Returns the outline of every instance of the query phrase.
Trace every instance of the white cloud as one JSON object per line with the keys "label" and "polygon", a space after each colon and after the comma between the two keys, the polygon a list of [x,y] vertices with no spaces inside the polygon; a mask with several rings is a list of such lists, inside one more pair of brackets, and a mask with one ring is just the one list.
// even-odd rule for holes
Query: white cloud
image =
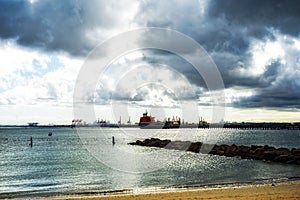
{"label": "white cloud", "polygon": [[245,78],[250,77],[259,77],[263,75],[274,62],[278,62],[283,66],[279,68],[280,72],[277,77],[280,78],[284,73],[284,76],[296,71],[299,69],[300,56],[299,55],[300,43],[300,39],[294,37],[281,34],[282,33],[274,32],[274,39],[269,39],[263,40],[253,39],[250,45],[249,51],[252,55],[251,60],[248,66],[243,63],[238,62],[236,67],[232,70],[233,74],[243,75]]}
{"label": "white cloud", "polygon": [[259,76],[263,74],[267,69],[267,66],[272,64],[273,61],[277,60],[281,60],[282,63],[284,63],[283,59],[285,55],[285,52],[282,45],[281,41],[275,40],[277,41],[273,41],[269,39],[265,41],[266,40],[263,40],[253,39],[251,45],[249,52],[250,51],[252,55],[252,60],[249,64],[249,66],[244,66],[243,62],[241,67],[239,63],[238,62],[236,67],[234,70],[235,73],[240,74],[246,77],[249,76]]}
{"label": "white cloud", "polygon": [[[188,80],[183,75],[172,68],[172,67],[165,64],[151,64],[143,60],[143,54],[139,52],[134,52],[120,58],[110,65],[100,78],[95,95],[96,97],[94,100],[99,103],[106,102],[112,100],[118,100],[131,101],[139,105],[154,105],[170,107],[176,107],[179,101],[183,99],[197,100],[194,88]],[[105,102],[100,98],[107,98]]]}
{"label": "white cloud", "polygon": [[44,103],[49,104],[58,105],[63,102],[72,103],[73,91],[75,81],[79,70],[83,62],[79,59],[71,58],[64,54],[53,53],[49,54],[40,52],[36,50],[32,50],[20,47],[12,41],[4,42],[2,41],[0,49],[0,54],[5,56],[0,61],[0,103],[3,104],[26,105],[32,105]]}
{"label": "white cloud", "polygon": [[282,59],[285,55],[285,54],[284,50],[280,41],[274,41],[269,40],[265,41],[255,41],[251,49],[251,50],[253,57],[251,69],[247,72],[253,75],[260,75],[265,72],[266,68],[266,66],[270,65],[273,60]]}
{"label": "white cloud", "polygon": [[[216,105],[221,104],[219,105],[225,104],[225,105],[230,107],[233,103],[238,102],[242,98],[249,97],[255,95],[255,90],[253,89],[238,87],[230,87],[232,88],[227,88],[223,90],[225,91],[209,91],[205,92],[200,96],[199,101],[200,105]],[[220,93],[221,94],[223,93],[225,94],[225,98],[224,99],[218,98]]]}
{"label": "white cloud", "polygon": [[47,64],[50,60],[50,58],[44,54],[41,54],[36,51],[33,51],[27,48],[17,46],[13,40],[10,40],[6,41],[0,41],[0,52],[1,56],[0,65],[0,78],[6,77],[6,76],[16,72],[17,71],[25,73],[31,73],[35,71],[33,64],[34,60],[36,60],[44,69],[47,65]]}

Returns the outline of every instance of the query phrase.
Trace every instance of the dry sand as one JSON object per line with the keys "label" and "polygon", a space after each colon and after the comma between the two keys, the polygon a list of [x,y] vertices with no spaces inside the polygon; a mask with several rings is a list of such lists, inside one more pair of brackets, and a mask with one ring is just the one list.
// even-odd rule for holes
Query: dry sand
{"label": "dry sand", "polygon": [[300,181],[292,181],[290,182],[279,183],[271,184],[266,184],[246,186],[224,188],[206,189],[202,189],[188,190],[172,192],[153,193],[147,194],[138,194],[136,195],[132,194],[109,196],[101,196],[83,197],[61,198],[56,198],[56,200],[84,200],[82,199],[93,200],[101,199],[110,200],[160,200],[185,200],[208,199],[220,199],[229,200],[236,199],[249,200],[247,199],[254,200],[280,199],[283,200],[300,200]]}

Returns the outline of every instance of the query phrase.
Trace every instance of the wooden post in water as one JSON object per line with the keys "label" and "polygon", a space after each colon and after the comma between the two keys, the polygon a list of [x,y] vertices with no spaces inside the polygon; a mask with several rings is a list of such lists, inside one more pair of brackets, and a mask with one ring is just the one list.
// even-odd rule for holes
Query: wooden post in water
{"label": "wooden post in water", "polygon": [[115,145],[115,139],[113,135],[112,138],[112,144]]}
{"label": "wooden post in water", "polygon": [[34,138],[30,137],[30,142],[29,144],[32,148],[33,144],[33,139]]}

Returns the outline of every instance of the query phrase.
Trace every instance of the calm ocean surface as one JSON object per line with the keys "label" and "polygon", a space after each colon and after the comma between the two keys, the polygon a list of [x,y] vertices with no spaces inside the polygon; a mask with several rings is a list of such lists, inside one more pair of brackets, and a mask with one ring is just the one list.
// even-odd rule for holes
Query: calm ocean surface
{"label": "calm ocean surface", "polygon": [[[158,137],[162,139],[197,141],[214,144],[261,145],[267,145],[277,147],[300,148],[300,130],[255,130],[195,129],[159,130],[142,130],[135,128],[114,129],[110,128],[80,128],[76,129],[68,128],[1,128],[0,133],[0,198],[21,198],[39,196],[89,193],[129,189],[132,193],[137,193],[156,189],[195,185],[233,184],[280,180],[284,180],[289,178],[300,177],[300,166],[249,160],[191,153],[180,151],[127,145],[128,142],[151,137]],[[29,146],[29,138],[33,137],[33,147]],[[115,136],[116,144],[112,146],[111,137]],[[52,132],[52,136],[48,136],[48,132]]]}

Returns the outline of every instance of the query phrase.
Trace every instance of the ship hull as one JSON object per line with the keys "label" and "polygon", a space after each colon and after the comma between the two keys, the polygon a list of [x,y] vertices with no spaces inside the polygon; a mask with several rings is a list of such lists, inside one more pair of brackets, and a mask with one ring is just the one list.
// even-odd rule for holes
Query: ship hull
{"label": "ship hull", "polygon": [[162,129],[164,125],[163,123],[139,123],[139,127],[142,129]]}
{"label": "ship hull", "polygon": [[173,125],[175,124],[159,123],[154,123],[156,124],[150,123],[139,123],[139,127],[142,129],[171,129],[180,128],[180,125],[179,124]]}

